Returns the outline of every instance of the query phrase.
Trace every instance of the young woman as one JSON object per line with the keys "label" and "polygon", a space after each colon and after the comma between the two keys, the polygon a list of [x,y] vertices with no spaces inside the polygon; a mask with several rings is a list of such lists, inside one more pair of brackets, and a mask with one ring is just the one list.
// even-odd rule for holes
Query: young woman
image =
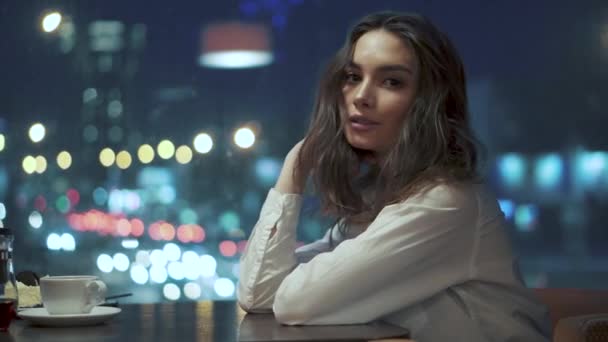
{"label": "young woman", "polygon": [[[476,172],[478,158],[475,140],[469,126],[463,65],[451,42],[426,19],[417,15],[382,12],[365,17],[355,27],[327,70],[320,84],[311,126],[305,138],[288,153],[276,186],[270,190],[241,261],[240,279],[237,296],[241,307],[248,312],[274,312],[277,320],[285,324],[357,324],[381,319],[409,329],[414,339],[422,341],[548,341],[551,334],[547,311],[522,283],[507,238],[504,217],[495,200],[479,182]],[[309,176],[313,180],[325,211],[339,219],[323,239],[295,250],[297,224],[303,188]]]}

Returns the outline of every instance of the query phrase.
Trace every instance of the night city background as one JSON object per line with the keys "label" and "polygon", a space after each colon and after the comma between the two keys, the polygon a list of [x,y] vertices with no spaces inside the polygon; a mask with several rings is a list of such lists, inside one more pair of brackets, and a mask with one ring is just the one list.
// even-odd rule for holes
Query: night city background
{"label": "night city background", "polygon": [[[417,12],[427,16],[450,36],[462,55],[468,74],[468,90],[474,129],[488,150],[484,171],[487,183],[499,197],[527,285],[534,287],[608,288],[608,48],[608,1],[533,1],[245,0],[181,2],[153,1],[3,1],[0,5],[0,189],[0,219],[15,230],[14,264],[17,271],[31,270],[41,275],[95,274],[106,282],[112,293],[133,292],[132,302],[152,302],[178,300],[234,299],[239,259],[267,192],[278,176],[285,153],[304,136],[319,75],[330,56],[340,47],[350,26],[366,13],[388,9]],[[306,196],[298,237],[303,244],[321,237],[331,220],[320,215],[314,195]],[[222,54],[224,48],[239,50],[241,54]]]}

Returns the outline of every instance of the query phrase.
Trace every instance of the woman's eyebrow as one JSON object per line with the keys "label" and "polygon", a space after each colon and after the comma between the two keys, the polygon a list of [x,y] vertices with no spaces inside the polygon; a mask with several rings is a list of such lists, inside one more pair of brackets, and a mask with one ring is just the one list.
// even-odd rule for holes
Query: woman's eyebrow
{"label": "woman's eyebrow", "polygon": [[[377,70],[382,72],[393,71],[398,71],[405,72],[411,75],[413,75],[413,71],[408,66],[401,64],[385,64],[387,65],[382,65],[378,67],[377,66]],[[361,70],[361,69],[360,65],[352,61],[351,61],[347,64],[347,68]]]}

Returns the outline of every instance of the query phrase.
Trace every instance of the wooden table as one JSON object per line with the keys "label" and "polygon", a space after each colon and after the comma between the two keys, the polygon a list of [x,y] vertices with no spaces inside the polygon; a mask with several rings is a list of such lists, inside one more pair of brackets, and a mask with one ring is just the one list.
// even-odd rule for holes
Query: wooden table
{"label": "wooden table", "polygon": [[206,301],[204,302],[189,302],[121,305],[122,312],[107,323],[95,326],[62,328],[58,327],[39,327],[22,320],[17,320],[12,322],[8,333],[0,333],[0,341],[14,342],[47,341],[67,342],[76,341],[94,342],[99,341],[167,341],[171,342],[186,341],[217,341],[221,342],[242,341],[252,342],[257,341],[364,341],[388,338],[407,338],[407,330],[390,324],[377,322],[365,325],[331,326],[284,326],[276,322],[272,314],[247,315],[234,301]]}

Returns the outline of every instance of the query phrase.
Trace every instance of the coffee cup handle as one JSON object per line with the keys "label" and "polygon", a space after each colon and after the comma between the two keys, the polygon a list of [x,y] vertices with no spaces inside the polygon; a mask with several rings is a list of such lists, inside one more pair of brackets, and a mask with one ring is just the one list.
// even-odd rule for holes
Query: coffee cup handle
{"label": "coffee cup handle", "polygon": [[92,308],[104,302],[107,288],[104,282],[97,280],[93,280],[88,282],[86,286],[86,303],[82,310],[85,312],[91,312]]}

